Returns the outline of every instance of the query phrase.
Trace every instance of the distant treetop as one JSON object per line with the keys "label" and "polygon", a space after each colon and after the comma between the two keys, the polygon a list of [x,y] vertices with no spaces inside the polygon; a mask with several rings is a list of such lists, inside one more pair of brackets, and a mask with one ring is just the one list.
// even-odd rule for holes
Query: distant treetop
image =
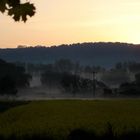
{"label": "distant treetop", "polygon": [[19,20],[26,22],[27,20],[27,16],[28,16],[32,17],[35,13],[36,8],[35,8],[34,4],[30,3],[31,2],[26,2],[22,3],[21,0],[0,0],[0,12],[2,13],[6,13],[10,16],[16,21],[21,21]]}

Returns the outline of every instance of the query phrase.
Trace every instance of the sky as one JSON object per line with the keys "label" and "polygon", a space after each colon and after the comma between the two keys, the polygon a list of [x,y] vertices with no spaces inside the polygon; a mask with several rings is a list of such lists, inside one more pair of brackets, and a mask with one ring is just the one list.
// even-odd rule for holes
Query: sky
{"label": "sky", "polygon": [[102,41],[107,42],[126,42],[131,43],[140,44],[140,0],[38,0],[30,0],[30,2],[34,3],[36,7],[36,13],[34,17],[28,19],[27,23],[20,22],[16,22],[10,17],[6,14],[0,14],[0,48],[14,48],[20,45],[27,45],[32,46],[41,45],[50,46],[54,45],[67,44],[87,42],[98,42]]}

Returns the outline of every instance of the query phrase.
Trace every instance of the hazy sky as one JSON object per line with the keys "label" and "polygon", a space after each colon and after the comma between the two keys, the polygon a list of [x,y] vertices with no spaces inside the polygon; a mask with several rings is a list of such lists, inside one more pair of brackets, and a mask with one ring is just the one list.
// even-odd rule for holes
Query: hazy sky
{"label": "hazy sky", "polygon": [[135,43],[140,43],[140,0],[29,0],[36,5],[37,11],[36,15],[28,20],[26,24],[21,22],[14,22],[10,17],[5,14],[4,15],[0,13],[0,48],[9,47],[17,47],[17,45],[44,45],[48,46],[69,43],[86,42],[103,41],[107,41],[105,42],[111,41],[115,42],[115,41]]}

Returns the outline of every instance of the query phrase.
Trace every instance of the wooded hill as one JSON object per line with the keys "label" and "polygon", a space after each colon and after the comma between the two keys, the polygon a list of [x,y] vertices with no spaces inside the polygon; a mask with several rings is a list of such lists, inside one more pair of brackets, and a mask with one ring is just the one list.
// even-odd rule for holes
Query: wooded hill
{"label": "wooded hill", "polygon": [[103,42],[100,42],[96,43],[79,43],[75,44],[54,46],[50,47],[42,46],[37,46],[23,47],[11,49],[0,49],[0,58],[1,58],[7,61],[13,62],[17,62],[38,63],[46,63],[44,64],[52,63],[57,60],[62,59],[70,59],[71,61],[78,62],[83,65],[93,65],[97,66],[97,65],[105,67],[111,67],[115,64],[119,62],[126,62],[131,61],[140,62],[140,45],[129,44],[125,43],[118,43],[120,42],[113,43],[109,42],[107,43]]}

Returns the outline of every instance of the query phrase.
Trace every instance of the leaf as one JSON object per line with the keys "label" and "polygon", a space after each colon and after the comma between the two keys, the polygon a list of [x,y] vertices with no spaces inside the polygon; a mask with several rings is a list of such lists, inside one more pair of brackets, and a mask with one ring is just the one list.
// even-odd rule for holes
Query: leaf
{"label": "leaf", "polygon": [[8,1],[4,0],[0,0],[0,10],[3,14],[5,12],[6,8],[6,2]]}
{"label": "leaf", "polygon": [[20,5],[20,0],[7,0],[7,5],[8,3],[9,7],[15,7],[19,5]]}
{"label": "leaf", "polygon": [[21,20],[25,22],[27,21],[27,16],[28,16],[32,17],[35,13],[35,6],[34,5],[29,3],[28,1],[27,3],[21,4],[8,10],[8,14],[9,16],[13,16],[13,19],[16,21],[20,21]]}

